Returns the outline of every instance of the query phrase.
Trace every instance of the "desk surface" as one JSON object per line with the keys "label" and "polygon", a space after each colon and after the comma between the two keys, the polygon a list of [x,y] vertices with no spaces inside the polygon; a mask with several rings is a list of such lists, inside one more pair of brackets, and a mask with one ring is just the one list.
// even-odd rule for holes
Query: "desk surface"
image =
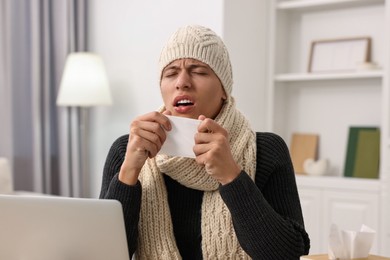
{"label": "desk surface", "polygon": [[[319,255],[313,255],[301,256],[300,260],[329,260],[328,255],[326,254],[321,254]],[[375,255],[369,255],[369,257],[368,258],[364,258],[354,259],[355,260],[390,260],[390,258],[388,257],[379,256]]]}

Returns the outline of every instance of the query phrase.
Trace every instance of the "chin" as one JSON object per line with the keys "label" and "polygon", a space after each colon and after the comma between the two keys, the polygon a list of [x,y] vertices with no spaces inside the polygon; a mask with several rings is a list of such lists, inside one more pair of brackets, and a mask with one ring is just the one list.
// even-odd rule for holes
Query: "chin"
{"label": "chin", "polygon": [[198,119],[199,116],[198,115],[186,114],[185,114],[176,113],[172,115],[175,116],[187,118],[194,119]]}

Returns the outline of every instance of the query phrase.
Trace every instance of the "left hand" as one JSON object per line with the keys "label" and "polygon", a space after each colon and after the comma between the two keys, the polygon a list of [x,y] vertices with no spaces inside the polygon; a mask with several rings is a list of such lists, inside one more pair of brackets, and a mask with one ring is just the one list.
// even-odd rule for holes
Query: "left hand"
{"label": "left hand", "polygon": [[195,145],[193,150],[196,156],[196,161],[198,164],[205,165],[206,171],[214,178],[223,185],[231,182],[240,174],[241,170],[240,166],[235,161],[232,155],[229,144],[227,131],[213,120],[202,115],[197,119],[202,120],[198,128],[198,132],[195,136]]}

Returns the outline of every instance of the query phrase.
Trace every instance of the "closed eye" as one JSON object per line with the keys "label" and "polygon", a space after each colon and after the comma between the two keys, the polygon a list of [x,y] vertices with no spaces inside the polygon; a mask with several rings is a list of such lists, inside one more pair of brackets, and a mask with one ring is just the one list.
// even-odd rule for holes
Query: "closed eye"
{"label": "closed eye", "polygon": [[175,70],[167,70],[167,71],[163,73],[163,77],[167,78],[172,77],[176,75],[177,75],[177,71]]}
{"label": "closed eye", "polygon": [[200,75],[207,75],[207,73],[199,72],[193,72],[193,74]]}
{"label": "closed eye", "polygon": [[193,70],[192,72],[193,74],[202,75],[208,75],[208,72],[204,70]]}

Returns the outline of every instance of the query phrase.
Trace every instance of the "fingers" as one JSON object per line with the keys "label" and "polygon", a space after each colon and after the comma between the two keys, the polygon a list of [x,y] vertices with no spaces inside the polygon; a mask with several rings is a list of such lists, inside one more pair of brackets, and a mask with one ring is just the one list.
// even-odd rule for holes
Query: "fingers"
{"label": "fingers", "polygon": [[169,120],[165,115],[166,112],[168,116],[170,113],[169,111],[165,111],[162,113],[156,112],[152,112],[139,117],[138,120],[139,121],[145,121],[158,123],[160,125],[166,130],[168,131],[171,130],[171,125]]}
{"label": "fingers", "polygon": [[138,117],[130,124],[130,131],[129,140],[127,145],[125,158],[120,170],[119,176],[119,180],[129,185],[133,185],[137,182],[139,174],[147,158],[152,158],[157,154],[166,139],[166,131],[170,131],[172,127],[169,120],[166,116],[170,112],[164,114],[156,112],[152,112]]}
{"label": "fingers", "polygon": [[[227,144],[227,135],[228,137],[227,131],[212,119],[204,118],[198,127],[198,132],[195,136],[195,145],[193,149],[198,161],[198,157],[203,157],[207,152],[209,157],[213,157],[213,153],[218,151],[220,147],[225,147]],[[205,163],[202,161],[206,158],[199,158],[199,163]],[[200,119],[203,117],[201,116],[198,118]]]}
{"label": "fingers", "polygon": [[[198,127],[198,134],[196,135],[198,138],[199,142],[209,142],[212,137],[212,135],[202,135],[202,133],[209,134],[214,134],[221,135],[226,138],[228,135],[227,131],[221,126],[218,123],[211,119],[207,118],[204,118]],[[200,141],[204,138],[208,140]],[[202,116],[198,117],[201,118],[201,117]]]}
{"label": "fingers", "polygon": [[200,115],[198,118],[198,120],[202,120],[202,121],[207,118],[203,115]]}
{"label": "fingers", "polygon": [[167,115],[172,115],[171,111],[166,110],[162,112],[162,114]]}
{"label": "fingers", "polygon": [[146,154],[150,157],[154,157],[158,152],[162,145],[165,140],[165,134],[160,135],[141,129],[136,129],[138,130],[133,130],[131,134],[131,147],[132,145],[134,151],[143,153],[146,152]]}
{"label": "fingers", "polygon": [[230,149],[229,139],[227,131],[215,121],[202,115],[197,118],[202,121],[198,127],[198,132],[195,136],[195,145],[193,149],[194,153],[196,156],[196,162],[201,165],[204,165],[206,172],[223,185],[229,183],[237,177],[241,170],[241,169],[234,159]]}
{"label": "fingers", "polygon": [[155,122],[141,121],[134,121],[131,126],[130,134],[133,136],[137,136],[147,140],[151,142],[156,143],[156,145],[162,144],[165,140],[166,136],[165,130],[161,127],[161,125]]}
{"label": "fingers", "polygon": [[220,133],[224,135],[225,136],[227,136],[227,134],[226,130],[222,127],[215,121],[209,118],[207,118],[201,115],[198,119],[203,121],[199,124],[198,128],[198,132],[203,133]]}
{"label": "fingers", "polygon": [[154,157],[158,152],[166,139],[166,134],[165,130],[171,130],[171,125],[169,119],[164,115],[157,112],[153,112],[148,114],[141,116],[137,118],[131,123],[130,136],[130,145],[133,151],[147,150],[149,157]]}
{"label": "fingers", "polygon": [[199,165],[204,165],[205,167],[207,163],[207,159],[206,156],[201,155],[197,155],[195,159],[196,161]]}
{"label": "fingers", "polygon": [[230,152],[230,148],[227,140],[225,136],[219,134],[207,133],[197,133],[195,137],[195,144],[193,148],[194,153],[196,157],[201,156],[207,154],[208,157],[213,158],[214,158],[216,154],[220,154]]}
{"label": "fingers", "polygon": [[131,125],[131,129],[135,129],[140,128],[144,130],[149,131],[155,133],[164,133],[158,130],[162,130],[161,127],[168,131],[172,129],[171,124],[169,120],[166,116],[161,113],[156,112],[152,112],[147,114],[146,114],[137,118],[133,121]]}

